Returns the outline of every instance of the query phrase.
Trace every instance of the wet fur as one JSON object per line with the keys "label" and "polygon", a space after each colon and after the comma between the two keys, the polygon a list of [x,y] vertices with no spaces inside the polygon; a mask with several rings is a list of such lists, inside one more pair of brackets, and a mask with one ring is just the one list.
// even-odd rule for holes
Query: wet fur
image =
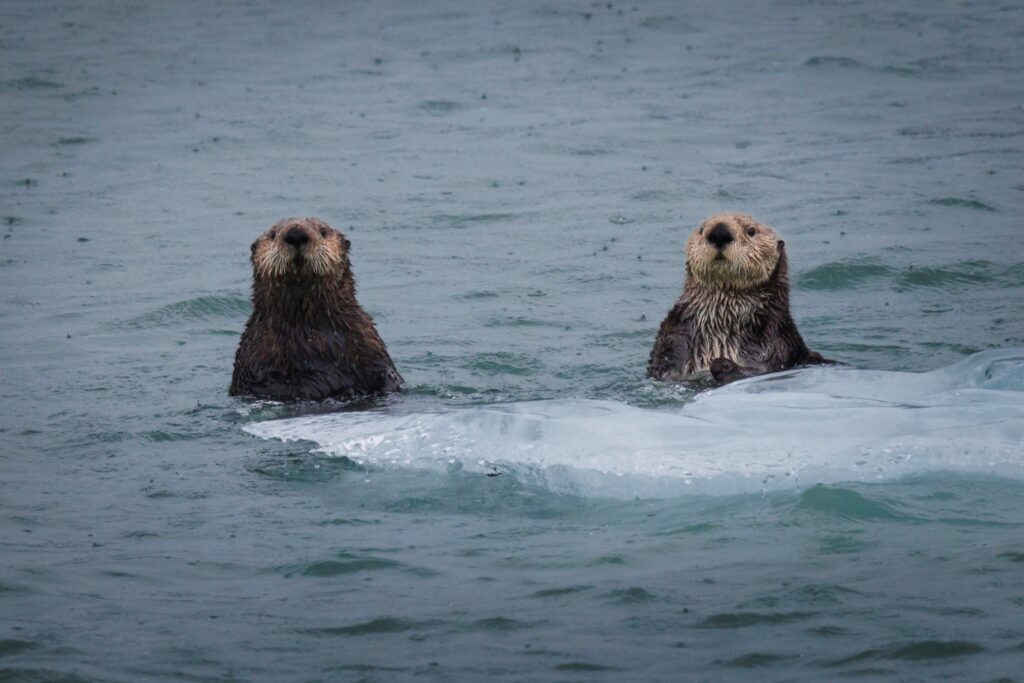
{"label": "wet fur", "polygon": [[[314,400],[382,394],[399,390],[403,383],[369,315],[358,305],[349,257],[350,242],[343,235],[317,219],[287,219],[276,224],[252,244],[253,285],[252,290],[253,311],[247,323],[236,354],[230,394],[282,400]],[[285,242],[285,236],[295,228],[302,230],[310,241],[300,249]]]}
{"label": "wet fur", "polygon": [[[649,360],[648,375],[657,379],[675,381],[695,381],[709,372],[717,384],[802,365],[832,362],[807,348],[790,314],[788,268],[784,242],[772,230],[741,214],[717,214],[707,219],[691,236],[687,245],[686,279],[682,294],[661,325]],[[734,240],[720,253],[707,239],[708,231],[720,224],[726,225]]]}

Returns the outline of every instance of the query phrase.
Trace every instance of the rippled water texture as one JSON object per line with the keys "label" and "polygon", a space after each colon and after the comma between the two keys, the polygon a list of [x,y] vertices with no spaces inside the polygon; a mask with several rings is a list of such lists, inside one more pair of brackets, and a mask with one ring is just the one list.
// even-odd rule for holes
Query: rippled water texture
{"label": "rippled water texture", "polygon": [[[1022,680],[1024,587],[1024,256],[1020,215],[1024,214],[1024,7],[1014,2],[367,2],[363,3],[11,2],[0,4],[0,681],[255,680]],[[349,235],[361,293],[409,386],[402,396],[357,407],[251,404],[226,397],[235,345],[248,312],[248,245],[261,230],[285,215],[318,215]],[[850,364],[759,378],[702,394],[646,381],[643,370],[656,327],[682,286],[684,239],[702,217],[719,210],[747,211],[785,236],[792,266],[794,316],[811,348]]]}

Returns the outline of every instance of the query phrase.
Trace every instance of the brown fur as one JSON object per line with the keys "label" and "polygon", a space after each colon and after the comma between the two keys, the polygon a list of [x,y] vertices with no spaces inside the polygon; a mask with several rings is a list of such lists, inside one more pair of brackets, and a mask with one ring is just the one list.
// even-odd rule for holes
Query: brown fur
{"label": "brown fur", "polygon": [[340,398],[387,393],[399,390],[403,380],[395,368],[370,316],[358,305],[349,257],[350,242],[340,233],[317,218],[288,218],[275,224],[251,245],[251,261],[253,266],[252,313],[244,329],[236,355],[230,394],[282,400]]}
{"label": "brown fur", "polygon": [[[687,242],[686,277],[682,294],[661,325],[649,360],[648,375],[657,379],[680,381],[697,380],[709,373],[719,383],[802,365],[830,362],[808,349],[798,331],[789,311],[788,267],[784,243],[774,231],[744,214],[723,213],[711,216],[694,231]],[[717,246],[712,240],[727,240]]]}

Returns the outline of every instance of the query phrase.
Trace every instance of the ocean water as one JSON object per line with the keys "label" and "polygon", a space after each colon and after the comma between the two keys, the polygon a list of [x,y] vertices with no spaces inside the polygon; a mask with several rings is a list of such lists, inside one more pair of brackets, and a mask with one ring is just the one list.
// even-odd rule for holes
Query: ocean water
{"label": "ocean water", "polygon": [[[1024,680],[1024,122],[1024,6],[1014,2],[667,2],[92,2],[7,0],[0,9],[0,680],[18,681],[649,680]],[[272,222],[289,215],[319,215],[351,238],[359,292],[409,385],[402,395],[355,406],[259,404],[227,397],[233,354],[249,309],[248,244]],[[682,287],[684,239],[703,217],[720,210],[746,211],[783,234],[791,259],[794,315],[810,347],[849,365],[780,373],[701,393],[644,379],[656,327]]]}

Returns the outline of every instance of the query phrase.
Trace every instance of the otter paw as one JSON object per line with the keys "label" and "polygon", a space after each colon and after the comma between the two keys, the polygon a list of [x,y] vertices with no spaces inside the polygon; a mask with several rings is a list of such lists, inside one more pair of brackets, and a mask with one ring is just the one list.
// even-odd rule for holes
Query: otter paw
{"label": "otter paw", "polygon": [[744,376],[741,367],[729,358],[724,357],[720,357],[712,360],[709,365],[710,372],[715,381],[722,384],[737,380]]}

